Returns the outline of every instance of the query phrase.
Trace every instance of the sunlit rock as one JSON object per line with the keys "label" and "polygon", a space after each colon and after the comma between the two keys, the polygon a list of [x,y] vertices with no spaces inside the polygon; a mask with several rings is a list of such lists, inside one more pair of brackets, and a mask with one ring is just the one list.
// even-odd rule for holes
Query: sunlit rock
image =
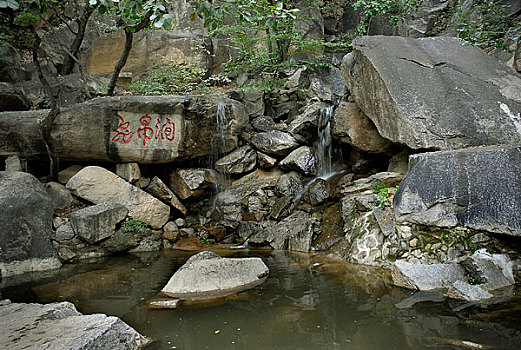
{"label": "sunlit rock", "polygon": [[68,302],[45,304],[29,304],[9,303],[0,307],[0,326],[2,330],[0,334],[0,342],[5,348],[12,349],[100,349],[123,350],[140,349],[146,345],[149,341],[117,317],[102,314],[84,315],[78,312],[73,304]]}
{"label": "sunlit rock", "polygon": [[521,122],[518,117],[521,112],[521,78],[508,67],[479,48],[464,44],[459,38],[447,37],[412,38],[385,36],[360,36],[353,41],[353,53],[345,56],[341,69],[350,91],[359,107],[375,125],[380,135],[393,142],[406,145],[413,149],[428,149],[447,150],[473,146],[497,144],[519,144],[521,140]]}
{"label": "sunlit rock", "polygon": [[213,252],[205,251],[191,257],[183,266],[178,269],[161,291],[164,294],[173,297],[192,300],[197,299],[206,299],[225,296],[252,288],[264,282],[269,273],[269,269],[260,258],[223,258]]}
{"label": "sunlit rock", "polygon": [[297,141],[288,133],[283,132],[279,131],[273,131],[260,133],[255,134],[252,138],[251,143],[259,150],[270,155],[276,155],[283,156],[287,155],[292,151],[298,147]]}
{"label": "sunlit rock", "polygon": [[126,206],[129,211],[128,215],[133,218],[138,219],[155,228],[161,228],[168,220],[170,212],[170,208],[159,200],[138,188],[130,184],[115,174],[103,168],[95,166],[90,166],[83,169],[70,179],[66,186],[69,189],[76,195],[93,203],[98,204],[105,202],[109,202],[118,203]]}

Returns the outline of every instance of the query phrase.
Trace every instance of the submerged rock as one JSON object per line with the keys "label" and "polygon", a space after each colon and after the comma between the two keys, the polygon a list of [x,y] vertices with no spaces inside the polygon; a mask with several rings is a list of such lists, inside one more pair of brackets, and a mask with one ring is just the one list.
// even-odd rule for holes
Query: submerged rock
{"label": "submerged rock", "polygon": [[107,316],[103,314],[83,315],[77,311],[73,304],[66,302],[43,304],[35,304],[3,303],[0,309],[0,342],[5,349],[47,349],[117,350],[142,349],[149,341],[117,317]]}
{"label": "submerged rock", "polygon": [[167,284],[161,291],[164,294],[173,297],[190,300],[215,298],[237,293],[244,290],[252,288],[264,282],[269,273],[269,269],[260,258],[223,258],[213,252],[205,251],[191,257],[170,279]]}

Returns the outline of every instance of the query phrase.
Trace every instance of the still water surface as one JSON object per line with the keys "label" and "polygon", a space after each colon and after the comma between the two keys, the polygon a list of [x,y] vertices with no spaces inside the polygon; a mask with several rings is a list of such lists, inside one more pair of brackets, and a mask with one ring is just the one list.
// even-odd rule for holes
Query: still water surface
{"label": "still water surface", "polygon": [[45,303],[65,300],[73,302],[79,311],[86,314],[101,313],[118,316],[141,333],[156,340],[152,349],[249,349],[445,349],[477,349],[470,342],[483,345],[485,349],[521,349],[521,300],[515,296],[502,303],[485,307],[469,306],[458,302],[442,300],[438,295],[416,294],[391,286],[388,274],[383,270],[333,261],[320,256],[279,251],[274,252],[260,251],[240,252],[216,251],[220,254],[237,257],[260,256],[270,269],[270,275],[264,284],[239,295],[204,304],[182,305],[176,310],[149,309],[146,302],[157,297],[158,293],[178,267],[182,265],[192,253],[177,251],[167,251],[114,257],[68,266],[55,273],[34,274],[16,279],[3,279],[0,285],[0,295],[15,302],[40,302]]}

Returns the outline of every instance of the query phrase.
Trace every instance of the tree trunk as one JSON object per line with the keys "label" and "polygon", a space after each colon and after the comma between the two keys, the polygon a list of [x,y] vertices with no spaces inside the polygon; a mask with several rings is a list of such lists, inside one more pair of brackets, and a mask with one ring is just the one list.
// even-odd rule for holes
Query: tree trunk
{"label": "tree trunk", "polygon": [[52,88],[48,82],[44,74],[39,61],[38,52],[41,43],[41,39],[33,26],[31,30],[35,38],[32,49],[32,56],[38,75],[39,79],[43,86],[47,96],[50,102],[51,108],[49,113],[43,120],[39,121],[39,125],[43,140],[45,144],[50,163],[49,175],[44,178],[44,181],[56,179],[59,169],[59,158],[56,156],[55,151],[54,143],[51,135],[56,117],[60,114],[60,110],[57,99]]}
{"label": "tree trunk", "polygon": [[204,37],[203,40],[204,45],[206,52],[206,71],[202,79],[205,80],[209,78],[212,75],[213,71],[213,65],[214,61],[213,58],[214,52],[214,48],[212,38],[208,37]]}
{"label": "tree trunk", "polygon": [[118,61],[115,66],[108,86],[107,93],[108,96],[113,96],[117,80],[122,69],[125,65],[130,53],[132,46],[133,38],[133,34],[137,33],[143,29],[147,27],[150,22],[151,13],[148,13],[144,19],[138,24],[133,28],[124,28],[125,34],[125,45],[122,53]]}
{"label": "tree trunk", "polygon": [[108,86],[107,93],[108,96],[113,96],[117,80],[122,69],[124,67],[129,56],[133,41],[133,34],[130,30],[125,30],[125,43],[123,51],[118,61],[115,66]]}
{"label": "tree trunk", "polygon": [[90,17],[94,11],[99,5],[93,6],[86,5],[86,6],[82,14],[77,21],[78,25],[78,29],[74,39],[69,50],[69,54],[65,55],[64,61],[62,66],[60,70],[60,75],[66,75],[71,74],[74,67],[75,62],[75,58],[77,59],[80,48],[84,38],[87,25]]}

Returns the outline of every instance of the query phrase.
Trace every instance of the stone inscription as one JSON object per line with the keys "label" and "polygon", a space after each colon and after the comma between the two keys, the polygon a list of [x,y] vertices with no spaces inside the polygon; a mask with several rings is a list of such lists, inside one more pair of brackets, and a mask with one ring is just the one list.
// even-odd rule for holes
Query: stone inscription
{"label": "stone inscription", "polygon": [[150,146],[157,147],[161,142],[161,146],[167,146],[163,143],[178,143],[179,134],[179,130],[176,130],[176,118],[173,116],[151,115],[147,113],[142,114],[117,112],[115,116],[118,120],[118,126],[112,130],[112,136],[111,141],[117,143],[129,144],[138,142],[144,149]]}

